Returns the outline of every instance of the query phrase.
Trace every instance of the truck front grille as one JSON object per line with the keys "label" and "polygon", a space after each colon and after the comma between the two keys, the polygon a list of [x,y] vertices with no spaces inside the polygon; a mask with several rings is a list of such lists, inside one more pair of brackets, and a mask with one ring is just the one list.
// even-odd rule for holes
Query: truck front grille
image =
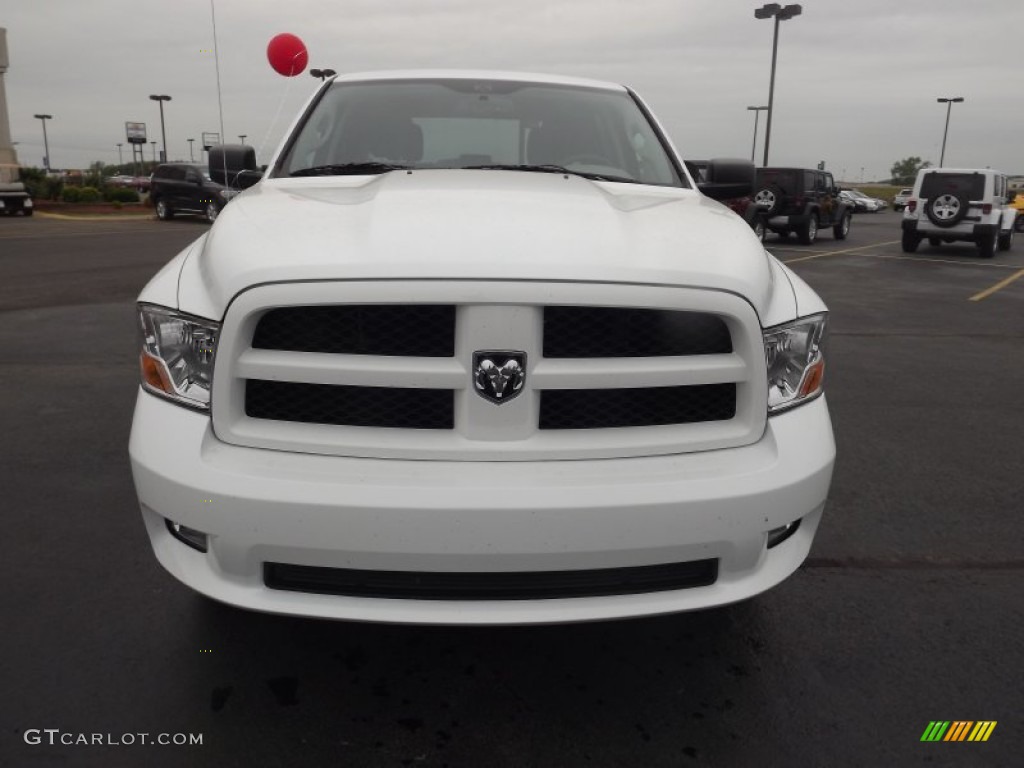
{"label": "truck front grille", "polygon": [[448,357],[454,355],[455,325],[455,307],[450,305],[412,304],[408,305],[351,305],[283,307],[271,310],[260,319],[253,336],[252,348],[306,352],[391,356]]}
{"label": "truck front grille", "polygon": [[453,429],[453,392],[449,390],[324,385],[262,380],[247,380],[245,412],[251,418],[304,423],[406,429]]}
{"label": "truck front grille", "polygon": [[628,389],[550,390],[541,392],[540,429],[593,429],[652,426],[728,420],[734,417],[736,410],[736,384],[709,385]]}
{"label": "truck front grille", "polygon": [[671,310],[613,307],[549,306],[544,309],[544,329],[543,352],[546,358],[593,358],[708,355],[732,353],[732,344],[728,327],[722,319],[714,314]]}
{"label": "truck front grille", "polygon": [[[744,445],[761,438],[766,420],[767,387],[761,326],[751,305],[733,294],[688,288],[609,284],[436,280],[413,281],[351,281],[275,284],[251,288],[234,299],[224,321],[215,367],[212,412],[217,436],[228,443],[281,450],[361,457],[481,461],[521,461],[661,455]],[[525,360],[525,381],[515,397],[498,401],[472,368],[482,357],[507,355]]]}

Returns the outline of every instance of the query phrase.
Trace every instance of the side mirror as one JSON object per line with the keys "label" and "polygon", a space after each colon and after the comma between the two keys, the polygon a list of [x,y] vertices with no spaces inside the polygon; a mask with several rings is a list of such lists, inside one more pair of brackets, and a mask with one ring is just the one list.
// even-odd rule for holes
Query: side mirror
{"label": "side mirror", "polygon": [[717,158],[709,161],[704,173],[705,182],[698,183],[698,189],[704,194],[713,199],[720,200],[747,196],[752,194],[755,182],[755,167],[752,162],[740,159]]}
{"label": "side mirror", "polygon": [[246,145],[218,145],[210,148],[208,155],[209,171],[212,180],[227,187],[237,186],[245,188],[258,182],[261,176],[258,171],[255,159],[255,151],[253,147]]}

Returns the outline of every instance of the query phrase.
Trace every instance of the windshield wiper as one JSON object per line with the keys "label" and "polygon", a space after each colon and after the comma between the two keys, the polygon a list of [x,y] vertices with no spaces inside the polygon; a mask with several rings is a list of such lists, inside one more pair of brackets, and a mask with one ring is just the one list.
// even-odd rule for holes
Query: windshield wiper
{"label": "windshield wiper", "polygon": [[395,170],[407,170],[409,166],[379,162],[361,162],[359,163],[352,163],[334,164],[315,166],[294,171],[288,175],[292,177],[303,176],[338,175],[352,175],[377,174]]}
{"label": "windshield wiper", "polygon": [[484,165],[463,166],[464,169],[477,170],[508,170],[533,172],[569,174],[593,180],[632,183],[639,183],[636,179],[609,174],[572,170],[556,164],[540,164],[536,165],[526,164],[488,164]]}

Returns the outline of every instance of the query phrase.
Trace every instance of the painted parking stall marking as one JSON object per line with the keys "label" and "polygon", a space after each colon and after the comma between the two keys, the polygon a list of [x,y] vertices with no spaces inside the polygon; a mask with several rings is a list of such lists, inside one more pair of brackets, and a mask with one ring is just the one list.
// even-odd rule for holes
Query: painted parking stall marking
{"label": "painted parking stall marking", "polygon": [[992,295],[1013,283],[1020,278],[1024,276],[1024,269],[1022,269],[1000,281],[994,285],[970,297],[969,301],[980,301]]}

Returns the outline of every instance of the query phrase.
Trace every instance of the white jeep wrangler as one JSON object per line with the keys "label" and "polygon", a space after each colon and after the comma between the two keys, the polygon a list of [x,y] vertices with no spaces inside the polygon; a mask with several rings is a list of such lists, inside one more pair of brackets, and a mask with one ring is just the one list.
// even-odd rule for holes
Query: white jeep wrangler
{"label": "white jeep wrangler", "polygon": [[975,243],[982,258],[993,258],[997,249],[1004,251],[1011,249],[1014,232],[1014,222],[1017,212],[1009,203],[1007,175],[990,169],[925,168],[919,171],[902,219],[902,250],[909,253],[916,251],[922,239],[927,238],[930,244],[937,247],[943,242],[966,241]]}
{"label": "white jeep wrangler", "polygon": [[836,450],[822,387],[826,306],[803,281],[768,254],[744,220],[713,199],[750,195],[754,167],[746,161],[709,161],[706,182],[697,185],[642,100],[623,86],[568,78],[475,72],[405,73],[342,76],[325,82],[305,107],[265,172],[257,172],[252,147],[212,149],[211,171],[246,188],[199,239],[166,265],[141,293],[139,306],[141,380],[130,442],[131,464],[142,513],[157,559],[179,580],[213,599],[266,612],[371,621],[500,624],[579,621],[675,612],[737,602],[768,589],[792,574],[808,554],[828,493]]}

